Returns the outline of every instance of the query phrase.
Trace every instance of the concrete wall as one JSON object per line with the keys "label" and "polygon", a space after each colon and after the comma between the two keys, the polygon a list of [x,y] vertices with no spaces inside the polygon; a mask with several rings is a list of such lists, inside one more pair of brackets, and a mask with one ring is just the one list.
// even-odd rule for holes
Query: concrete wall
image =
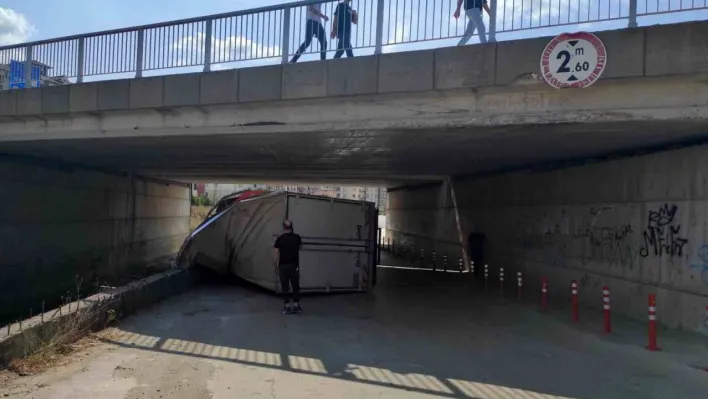
{"label": "concrete wall", "polygon": [[[538,293],[541,276],[548,276],[552,294],[561,297],[568,295],[571,279],[579,281],[581,301],[590,306],[601,307],[601,287],[606,284],[611,288],[613,311],[642,320],[646,319],[648,294],[657,293],[659,321],[671,327],[692,330],[705,329],[705,308],[708,303],[708,146],[701,146],[559,170],[534,173],[516,173],[454,183],[465,236],[471,231],[483,232],[487,238],[485,262],[490,265],[490,277],[496,284],[499,267],[504,267],[509,277],[521,270],[526,277],[525,288]],[[447,252],[456,260],[460,252],[453,208],[445,185],[432,186],[389,191],[389,228],[392,236],[429,252],[434,248],[441,254]],[[513,278],[508,278],[509,285],[516,283]]]}
{"label": "concrete wall", "polygon": [[40,310],[42,299],[50,306],[69,290],[75,292],[75,276],[81,276],[85,287],[95,286],[95,281],[115,283],[131,275],[140,275],[146,263],[175,253],[188,232],[190,209],[188,186],[155,182],[127,176],[74,168],[60,164],[34,163],[0,158],[0,288],[0,320],[20,314],[26,318],[32,308],[35,314]]}

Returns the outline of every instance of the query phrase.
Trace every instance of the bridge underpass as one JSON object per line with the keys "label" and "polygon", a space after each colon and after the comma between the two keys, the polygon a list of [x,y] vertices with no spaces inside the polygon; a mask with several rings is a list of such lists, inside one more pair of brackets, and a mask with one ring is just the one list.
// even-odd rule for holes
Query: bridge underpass
{"label": "bridge underpass", "polygon": [[[694,332],[703,330],[708,299],[704,241],[706,97],[704,65],[679,74],[647,76],[649,49],[638,63],[581,91],[554,91],[528,74],[537,68],[537,54],[519,52],[513,81],[504,81],[497,65],[490,85],[475,85],[460,77],[457,87],[441,87],[441,73],[466,74],[444,64],[445,50],[374,57],[377,62],[343,60],[321,63],[69,86],[12,94],[0,125],[3,185],[8,188],[3,229],[6,256],[0,265],[12,270],[3,290],[9,300],[18,281],[37,282],[37,276],[70,283],[76,274],[92,277],[172,254],[188,231],[188,181],[207,180],[371,181],[389,185],[388,234],[402,244],[456,258],[461,254],[460,234],[483,233],[486,241],[484,261],[495,279],[501,266],[512,276],[522,271],[530,298],[538,291],[541,276],[548,278],[554,303],[568,302],[570,280],[580,282],[581,302],[594,312],[601,306],[601,287],[612,286],[614,312],[629,318],[645,319],[648,293],[656,293],[661,324]],[[543,317],[506,299],[482,294],[474,283],[422,276],[416,272],[389,271],[371,297],[312,298],[304,319],[282,320],[272,312],[279,300],[242,291],[195,291],[127,321],[111,341],[120,347],[121,360],[94,357],[98,381],[118,365],[144,371],[153,354],[164,367],[180,354],[176,375],[193,369],[198,375],[188,397],[231,388],[222,377],[233,373],[259,381],[246,392],[275,389],[270,380],[308,375],[307,387],[326,394],[328,385],[351,396],[432,394],[465,397],[521,397],[535,393],[571,397],[702,397],[707,384],[683,356],[648,359],[631,333],[631,343],[598,340],[594,327],[569,328],[562,318]],[[283,77],[276,98],[259,102],[228,99],[217,105],[203,103],[208,79],[248,81],[243,75],[270,73]],[[352,67],[354,61],[375,72],[373,93],[329,95],[333,83],[302,78]],[[407,77],[406,84],[431,79],[421,90],[386,89],[383,76]],[[547,38],[512,44],[492,44],[494,60],[506,45],[529,49]],[[252,330],[230,335],[236,320],[259,320]],[[289,74],[291,82],[316,82],[286,98]],[[102,94],[107,91],[124,106],[102,109]],[[180,385],[161,374],[155,374],[156,390]],[[455,49],[465,63],[487,50]],[[320,345],[333,333],[345,341],[344,348]],[[135,105],[147,91],[161,93],[154,103]],[[467,343],[477,349],[461,352],[449,342]],[[119,378],[145,383],[136,373],[125,372]],[[521,353],[515,371],[508,373],[510,358]],[[369,381],[375,388],[347,385],[350,381]],[[690,57],[704,57],[705,47],[693,49]],[[406,392],[377,390],[380,386],[410,389]],[[386,76],[386,56],[397,73]],[[74,385],[54,384],[62,389],[75,394]],[[668,346],[681,354],[681,339]],[[640,30],[642,42],[651,35],[649,28]],[[264,370],[249,374],[252,365],[265,366]],[[22,294],[29,303],[37,292]],[[700,355],[704,343],[690,348]],[[144,389],[130,384],[126,392]],[[32,243],[17,237],[38,237]],[[165,325],[153,324],[164,315]],[[265,329],[279,332],[260,336]]]}
{"label": "bridge underpass", "polygon": [[541,38],[355,58],[189,74],[77,84],[29,90],[0,92],[0,135],[2,154],[59,160],[173,180],[190,181],[197,177],[247,178],[269,176],[299,179],[337,177],[382,180],[437,180],[448,175],[469,175],[560,161],[594,157],[698,142],[704,138],[706,111],[704,47],[702,42],[684,38],[702,37],[708,26],[703,22],[599,32],[610,61],[598,83],[582,91],[555,90],[538,77],[539,55],[550,38]]}

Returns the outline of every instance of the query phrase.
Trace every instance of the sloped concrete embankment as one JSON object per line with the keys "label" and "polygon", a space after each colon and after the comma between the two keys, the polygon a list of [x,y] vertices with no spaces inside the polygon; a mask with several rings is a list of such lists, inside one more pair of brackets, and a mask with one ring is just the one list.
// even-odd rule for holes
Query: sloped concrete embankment
{"label": "sloped concrete embankment", "polygon": [[117,319],[133,313],[154,303],[189,290],[198,280],[198,270],[168,270],[117,288],[109,289],[81,300],[69,303],[57,308],[3,328],[0,332],[0,368],[5,367],[14,359],[28,356],[60,337],[78,339],[81,332],[96,331],[106,326]]}

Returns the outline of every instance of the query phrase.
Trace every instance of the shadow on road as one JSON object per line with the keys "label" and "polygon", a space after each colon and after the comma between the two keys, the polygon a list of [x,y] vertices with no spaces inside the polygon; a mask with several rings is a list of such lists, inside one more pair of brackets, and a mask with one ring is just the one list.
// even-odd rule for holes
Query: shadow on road
{"label": "shadow on road", "polygon": [[708,386],[697,387],[677,381],[678,371],[636,348],[603,340],[521,306],[514,306],[513,301],[477,290],[464,274],[449,274],[397,269],[379,269],[379,286],[370,293],[306,296],[303,300],[304,313],[300,315],[280,315],[280,298],[251,285],[227,280],[215,281],[130,317],[119,326],[120,331],[107,341],[120,346],[315,375],[448,397],[475,398],[646,398],[668,396],[688,398]]}

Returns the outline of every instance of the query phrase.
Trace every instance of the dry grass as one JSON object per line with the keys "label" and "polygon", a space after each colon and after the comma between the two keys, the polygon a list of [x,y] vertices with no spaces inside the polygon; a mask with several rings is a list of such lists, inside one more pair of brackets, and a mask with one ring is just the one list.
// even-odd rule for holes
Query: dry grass
{"label": "dry grass", "polygon": [[21,376],[33,375],[44,371],[50,368],[66,364],[69,360],[69,356],[78,350],[88,346],[83,343],[85,339],[72,344],[48,346],[23,359],[13,359],[8,366],[8,370],[13,372]]}
{"label": "dry grass", "polygon": [[210,206],[192,206],[190,209],[190,231],[194,231],[205,219],[208,213],[212,207]]}
{"label": "dry grass", "polygon": [[71,332],[58,333],[50,339],[41,343],[38,349],[32,354],[24,358],[18,359],[13,359],[8,366],[8,370],[22,376],[33,375],[54,367],[63,365],[69,362],[72,354],[100,344],[100,334],[93,333],[90,329],[82,329]]}
{"label": "dry grass", "polygon": [[100,342],[93,332],[101,330],[117,320],[118,316],[115,311],[109,309],[108,302],[99,300],[60,318],[49,322],[35,330],[25,332],[25,338],[26,346],[31,353],[30,355],[19,359],[13,359],[8,366],[9,370],[21,376],[32,375],[56,366],[64,364],[69,361],[69,355],[79,350],[95,345]]}

